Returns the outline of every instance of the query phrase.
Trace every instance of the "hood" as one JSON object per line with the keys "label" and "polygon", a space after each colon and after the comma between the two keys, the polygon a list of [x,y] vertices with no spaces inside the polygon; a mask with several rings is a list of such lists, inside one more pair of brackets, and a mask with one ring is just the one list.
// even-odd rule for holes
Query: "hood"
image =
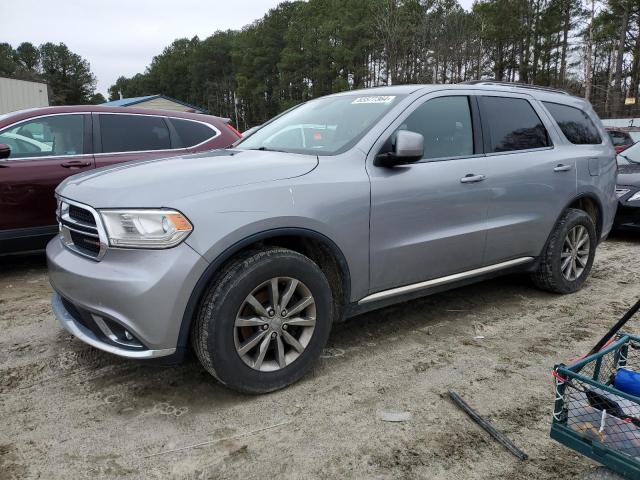
{"label": "hood", "polygon": [[265,151],[233,150],[217,150],[192,155],[126,163],[120,165],[98,169],[70,177],[59,185],[55,192],[62,196],[98,208],[156,208],[170,206],[172,200],[211,191],[255,183],[272,181],[301,176],[313,170],[318,164],[317,156]]}
{"label": "hood", "polygon": [[618,185],[635,186],[640,187],[640,164],[635,164],[633,165],[619,165],[618,170],[618,176],[617,183]]}

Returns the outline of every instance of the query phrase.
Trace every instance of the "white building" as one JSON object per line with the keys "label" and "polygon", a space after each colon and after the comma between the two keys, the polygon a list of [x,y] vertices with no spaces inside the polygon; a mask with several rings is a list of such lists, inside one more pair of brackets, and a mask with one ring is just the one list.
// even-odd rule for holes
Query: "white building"
{"label": "white building", "polygon": [[48,89],[48,85],[43,82],[29,81],[0,77],[0,114],[30,108],[49,106]]}

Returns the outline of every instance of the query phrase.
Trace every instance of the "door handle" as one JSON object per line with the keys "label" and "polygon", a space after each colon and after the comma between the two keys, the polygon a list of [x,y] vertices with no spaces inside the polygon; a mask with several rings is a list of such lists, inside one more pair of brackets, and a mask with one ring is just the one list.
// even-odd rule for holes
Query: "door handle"
{"label": "door handle", "polygon": [[553,172],[562,172],[569,171],[573,168],[572,167],[571,165],[558,164],[553,170],[555,171]]}
{"label": "door handle", "polygon": [[78,160],[72,160],[65,162],[61,163],[61,166],[65,168],[75,168],[86,167],[91,165],[91,162]]}
{"label": "door handle", "polygon": [[463,177],[460,180],[461,183],[473,183],[482,181],[486,179],[486,176],[481,174],[476,175],[474,174],[468,174]]}

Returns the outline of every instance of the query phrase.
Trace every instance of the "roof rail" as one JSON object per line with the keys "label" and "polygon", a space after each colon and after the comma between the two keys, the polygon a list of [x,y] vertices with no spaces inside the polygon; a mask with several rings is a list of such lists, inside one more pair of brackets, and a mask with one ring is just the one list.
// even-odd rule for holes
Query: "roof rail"
{"label": "roof rail", "polygon": [[487,79],[488,80],[471,80],[460,82],[461,84],[476,85],[495,85],[513,87],[530,89],[564,94],[567,95],[572,95],[564,90],[555,88],[535,85],[522,83],[518,82],[510,82]]}

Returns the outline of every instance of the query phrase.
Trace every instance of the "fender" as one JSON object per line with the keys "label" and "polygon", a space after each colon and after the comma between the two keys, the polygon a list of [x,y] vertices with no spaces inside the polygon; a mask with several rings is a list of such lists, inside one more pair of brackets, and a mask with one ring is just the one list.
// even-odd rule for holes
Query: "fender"
{"label": "fender", "polygon": [[[598,209],[599,217],[600,217],[596,225],[596,231],[599,236],[602,231],[602,221],[603,209],[602,205],[600,201],[595,194],[588,193],[582,192],[573,197],[564,207],[561,211],[557,217],[553,228],[549,233],[546,241],[538,257],[539,259],[544,252],[545,252],[552,234],[561,217],[572,204],[581,199],[586,198],[593,201]],[[598,244],[602,241],[598,238]]]}
{"label": "fender", "polygon": [[347,304],[349,299],[351,282],[349,268],[345,256],[335,242],[328,237],[316,231],[304,228],[276,228],[253,234],[237,242],[226,249],[210,263],[196,284],[190,296],[182,319],[177,342],[177,350],[184,354],[188,347],[190,327],[200,301],[211,280],[225,262],[244,248],[259,241],[281,236],[291,236],[304,237],[317,240],[327,245],[335,256],[344,275],[344,283],[346,302]]}

